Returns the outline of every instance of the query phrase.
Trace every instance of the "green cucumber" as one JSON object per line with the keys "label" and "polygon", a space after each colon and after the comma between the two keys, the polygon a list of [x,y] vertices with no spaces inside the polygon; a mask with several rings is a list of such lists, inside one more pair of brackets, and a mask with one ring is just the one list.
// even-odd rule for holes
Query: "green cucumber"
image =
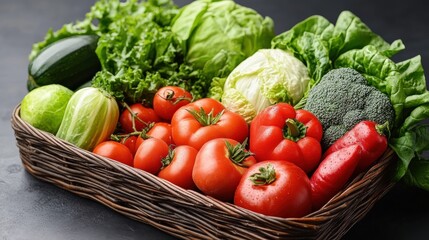
{"label": "green cucumber", "polygon": [[75,92],[70,99],[68,103],[60,126],[56,135],[57,137],[75,145],[80,148],[91,151],[99,143],[108,139],[114,131],[118,122],[119,116],[119,108],[115,99],[102,90],[94,87],[85,87]]}
{"label": "green cucumber", "polygon": [[51,84],[60,84],[74,91],[83,84],[91,80],[96,73],[101,69],[101,65],[95,50],[97,48],[98,36],[96,35],[76,35],[56,41],[45,48],[29,63],[28,72],[27,89],[30,91],[38,87]]}

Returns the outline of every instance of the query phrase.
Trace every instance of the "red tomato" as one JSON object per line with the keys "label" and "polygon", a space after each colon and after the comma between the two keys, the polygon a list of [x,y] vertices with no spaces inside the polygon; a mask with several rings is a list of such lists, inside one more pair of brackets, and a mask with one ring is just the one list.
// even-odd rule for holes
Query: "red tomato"
{"label": "red tomato", "polygon": [[217,138],[228,138],[233,139],[239,142],[243,142],[248,136],[248,126],[244,118],[240,115],[226,109],[221,103],[214,99],[208,98],[203,98],[189,104],[177,110],[171,121],[173,142],[178,145],[190,145],[198,150],[209,140]]}
{"label": "red tomato", "polygon": [[171,124],[163,122],[158,122],[153,125],[147,133],[147,135],[151,137],[158,138],[164,141],[169,145],[173,144]]}
{"label": "red tomato", "polygon": [[130,166],[133,166],[133,156],[130,150],[124,145],[118,142],[108,140],[110,141],[105,141],[100,143],[94,148],[93,153],[102,156],[112,159]]}
{"label": "red tomato", "polygon": [[137,149],[136,143],[137,139],[137,136],[131,136],[123,138],[122,138],[120,143],[124,144],[125,146],[129,148],[130,152],[134,155]]}
{"label": "red tomato", "polygon": [[321,160],[322,150],[320,142],[322,135],[322,125],[315,115],[308,111],[304,110],[295,110],[292,105],[285,103],[278,103],[264,109],[253,119],[250,125],[250,140],[249,149],[255,156],[258,161],[271,160],[283,160],[291,162],[302,168],[305,172],[310,173],[315,169]]}
{"label": "red tomato", "polygon": [[312,203],[311,198],[311,187],[309,178],[303,170],[294,164],[286,161],[269,160],[260,162],[251,166],[243,176],[236,190],[234,198],[234,204],[252,211],[271,216],[281,217],[285,218],[290,217],[302,217],[311,212]]}
{"label": "red tomato", "polygon": [[232,201],[233,199],[236,188],[243,174],[247,169],[250,166],[256,163],[256,159],[245,150],[243,145],[232,139],[222,138],[218,138],[209,141],[205,144],[202,147],[197,154],[193,170],[192,177],[198,189],[207,195],[223,201]]}
{"label": "red tomato", "polygon": [[192,101],[192,96],[189,92],[184,89],[180,87],[174,86],[166,86],[158,90],[154,97],[153,102],[153,106],[154,110],[159,117],[165,120],[170,121],[172,117],[176,110]]}
{"label": "red tomato", "polygon": [[146,138],[151,137],[160,139],[164,141],[169,145],[170,145],[174,144],[172,139],[172,135],[171,126],[169,123],[161,122],[156,122],[150,129],[146,134],[146,136],[139,136],[137,139],[136,143],[136,147],[137,149]]}
{"label": "red tomato", "polygon": [[159,177],[167,180],[185,189],[189,189],[196,190],[196,186],[192,179],[192,172],[196,156],[198,152],[195,148],[185,145],[181,145],[172,150],[168,156],[162,160],[163,166],[161,170],[158,175]]}
{"label": "red tomato", "polygon": [[138,136],[136,140],[136,152],[137,150],[141,144],[146,140],[144,139],[149,139],[147,138],[142,136]]}
{"label": "red tomato", "polygon": [[163,140],[155,138],[149,138],[144,141],[138,148],[136,153],[134,157],[134,167],[148,172],[156,175],[161,170],[162,164],[161,160],[167,156],[169,152],[169,147]]}
{"label": "red tomato", "polygon": [[[152,108],[148,108],[144,106],[140,103],[135,103],[129,107],[131,112],[127,109],[123,110],[120,116],[119,121],[123,130],[127,133],[129,133],[137,131],[141,131],[148,126],[151,122],[159,122],[160,120]],[[134,121],[134,127],[132,126]]]}

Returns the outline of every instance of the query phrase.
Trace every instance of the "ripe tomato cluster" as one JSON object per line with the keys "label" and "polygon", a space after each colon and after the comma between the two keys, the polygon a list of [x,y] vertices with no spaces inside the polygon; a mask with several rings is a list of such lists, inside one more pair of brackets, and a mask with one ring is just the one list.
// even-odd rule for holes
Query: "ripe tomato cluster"
{"label": "ripe tomato cluster", "polygon": [[171,182],[183,188],[199,191],[206,195],[222,201],[230,202],[247,209],[267,215],[281,217],[301,217],[321,207],[347,182],[361,159],[362,146],[357,143],[361,140],[354,141],[352,146],[343,143],[323,156],[320,142],[322,137],[322,125],[315,115],[305,109],[296,110],[288,103],[278,103],[263,110],[248,124],[242,116],[227,109],[218,101],[211,98],[193,100],[191,94],[182,88],[174,86],[168,86],[161,89],[155,94],[152,107],[147,107],[139,103],[124,107],[119,120],[119,133],[114,135],[111,139],[96,146],[93,152],[155,175]]}
{"label": "ripe tomato cluster", "polygon": [[[206,195],[222,201],[231,202],[254,211],[270,215],[286,217],[298,217],[308,213],[311,209],[311,196],[309,180],[305,172],[295,165],[286,161],[265,161],[265,155],[257,156],[249,150],[248,141],[250,140],[250,147],[258,153],[264,150],[266,142],[252,142],[249,138],[251,134],[250,126],[242,116],[227,109],[218,101],[210,98],[205,98],[194,101],[190,93],[180,87],[168,86],[160,89],[155,95],[153,101],[153,107],[147,107],[140,103],[133,104],[124,108],[119,119],[119,131],[109,140],[101,143],[92,151],[96,154],[104,156],[150,173],[169,181],[183,188],[199,191]],[[258,182],[265,178],[262,168],[268,168],[274,182],[269,184],[254,184],[255,175],[259,175]],[[293,112],[287,117],[296,117]]]}

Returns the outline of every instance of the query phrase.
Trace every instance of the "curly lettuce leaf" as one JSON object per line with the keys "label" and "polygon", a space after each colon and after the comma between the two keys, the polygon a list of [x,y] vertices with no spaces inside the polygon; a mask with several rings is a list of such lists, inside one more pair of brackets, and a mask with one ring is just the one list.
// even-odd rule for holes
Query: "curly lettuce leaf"
{"label": "curly lettuce leaf", "polygon": [[119,101],[126,102],[130,104],[139,102],[147,105],[151,105],[153,97],[157,90],[163,86],[172,85],[179,86],[190,91],[194,98],[202,98],[207,90],[207,81],[202,80],[200,77],[200,72],[186,65],[181,65],[173,75],[164,78],[158,71],[148,72],[144,72],[138,68],[122,68],[115,74],[105,70],[98,72],[92,81],[92,86],[101,88],[113,96]]}
{"label": "curly lettuce leaf", "polygon": [[168,74],[169,71],[174,71],[180,63],[176,62],[176,57],[179,61],[182,53],[180,46],[174,42],[174,37],[171,31],[160,26],[153,20],[153,15],[146,14],[142,14],[138,16],[127,16],[111,24],[109,32],[100,37],[96,51],[103,68],[113,73],[117,72],[124,67],[138,68],[144,71],[153,71],[153,69],[161,70],[159,72]]}
{"label": "curly lettuce leaf", "polygon": [[92,86],[101,88],[107,92],[117,100],[131,103],[138,102],[144,102],[144,99],[149,95],[153,96],[154,93],[159,87],[164,85],[166,80],[161,78],[159,74],[147,74],[143,76],[141,69],[123,68],[115,74],[113,74],[107,70],[103,70],[97,73],[92,82]]}
{"label": "curly lettuce leaf", "polygon": [[[124,2],[117,0],[99,0],[91,7],[90,11],[86,14],[84,19],[63,25],[63,27],[55,31],[53,29],[49,29],[43,41],[33,44],[29,59],[33,59],[41,50],[50,44],[64,38],[76,35],[92,34],[96,34],[100,36],[104,33],[108,32],[111,23],[125,16],[129,16],[135,14],[139,14],[149,6],[161,6],[171,8],[174,6],[170,0],[163,0],[144,2],[140,2],[136,0],[131,0]],[[166,19],[171,20],[171,17]]]}
{"label": "curly lettuce leaf", "polygon": [[200,98],[206,94],[209,84],[201,74],[201,70],[196,70],[184,62],[184,53],[175,36],[170,30],[169,26],[159,22],[160,16],[157,14],[163,12],[156,7],[151,11],[123,17],[110,24],[109,31],[100,37],[96,51],[102,65],[103,72],[94,78],[93,85],[106,89],[120,101],[125,101],[132,103],[146,101],[149,105],[157,89],[163,86],[170,85],[180,86],[190,91],[195,98]]}

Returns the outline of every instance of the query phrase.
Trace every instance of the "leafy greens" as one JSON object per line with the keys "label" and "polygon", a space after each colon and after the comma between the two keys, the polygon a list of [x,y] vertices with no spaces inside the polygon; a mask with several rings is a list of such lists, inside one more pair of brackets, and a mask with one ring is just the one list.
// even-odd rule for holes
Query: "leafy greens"
{"label": "leafy greens", "polygon": [[145,102],[149,103],[158,88],[167,85],[174,85],[183,87],[188,90],[197,98],[204,96],[210,84],[209,79],[203,76],[200,69],[196,69],[184,61],[184,50],[179,44],[169,25],[180,9],[170,0],[155,0],[143,1],[131,0],[123,2],[116,0],[100,0],[93,5],[83,21],[67,24],[55,32],[49,30],[44,40],[34,45],[30,60],[42,49],[51,43],[69,36],[83,34],[96,34],[100,36],[96,52],[102,65],[102,70],[98,72],[92,81],[92,85],[104,89],[119,101],[124,101],[128,103]]}
{"label": "leafy greens", "polygon": [[182,46],[186,51],[186,61],[200,69],[204,69],[204,74],[211,78],[218,77],[226,77],[238,64],[261,48],[269,48],[271,40],[274,36],[274,24],[272,19],[268,17],[263,17],[253,9],[240,5],[231,0],[196,0],[180,9],[180,11],[172,23],[172,30],[177,36]]}
{"label": "leafy greens", "polygon": [[[273,25],[270,18],[263,19],[250,9],[239,8],[230,1],[200,0],[194,6],[201,7],[200,11],[194,11],[190,8],[179,9],[171,0],[150,0],[146,1],[130,0],[123,2],[119,0],[99,0],[91,8],[83,20],[66,24],[57,31],[49,29],[43,41],[34,44],[28,59],[33,59],[43,48],[54,42],[73,35],[94,34],[99,36],[99,44],[96,51],[103,68],[94,78],[92,84],[107,91],[120,101],[139,102],[150,99],[158,88],[164,85],[177,85],[191,91],[195,98],[206,96],[210,90],[212,97],[220,98],[227,75],[246,57],[266,46],[259,41],[253,42],[243,41],[246,37],[226,36],[235,40],[213,39],[214,44],[235,42],[230,52],[214,50],[214,56],[206,58],[207,63],[191,64],[198,61],[199,53],[204,53],[206,47],[204,39],[211,39],[214,35],[223,31],[217,28],[210,28],[206,26],[223,26],[208,15],[203,21],[198,18],[211,11],[209,7],[224,6],[228,9],[235,9],[244,20],[236,22],[239,27],[250,21],[254,22],[251,27],[264,43],[272,37]],[[335,24],[318,15],[312,16],[300,22],[287,31],[274,37],[271,42],[271,48],[287,51],[307,66],[310,79],[303,98],[294,106],[299,109],[304,106],[309,89],[320,81],[323,75],[334,68],[349,67],[355,69],[365,76],[369,83],[377,88],[389,97],[394,107],[396,118],[391,130],[390,146],[399,156],[395,179],[403,179],[413,185],[429,190],[429,159],[423,158],[423,153],[429,149],[428,126],[425,122],[429,117],[429,94],[420,55],[401,62],[394,62],[391,57],[406,48],[400,39],[389,43],[375,33],[350,11],[344,11],[339,16]],[[227,33],[240,33],[240,28]],[[190,15],[183,14],[191,9]],[[184,22],[192,25],[180,25]],[[202,36],[193,36],[199,32]],[[225,14],[231,13],[223,10]]]}
{"label": "leafy greens", "polygon": [[175,36],[170,30],[170,23],[176,13],[175,8],[166,9],[149,5],[149,9],[146,13],[139,8],[135,14],[124,16],[113,22],[109,26],[109,31],[101,36],[96,51],[102,64],[103,70],[97,74],[93,80],[93,85],[105,89],[118,99],[130,103],[146,101],[150,104],[150,100],[158,89],[163,86],[170,85],[180,86],[191,91],[196,98],[202,97],[209,85],[200,72],[184,62],[184,53]]}
{"label": "leafy greens", "polygon": [[92,81],[92,85],[106,90],[119,101],[124,101],[128,103],[143,102],[150,104],[154,94],[160,87],[168,85],[180,86],[191,92],[195,99],[207,96],[208,91],[212,81],[218,77],[226,77],[241,61],[261,48],[269,48],[271,40],[274,36],[274,28],[272,20],[268,17],[264,18],[254,10],[237,4],[231,0],[198,0],[179,9],[171,0],[149,0],[145,1],[131,0],[122,2],[118,0],[100,0],[93,5],[83,21],[67,24],[54,33],[51,28],[42,42],[34,44],[30,56],[30,60],[49,44],[66,37],[83,34],[96,34],[100,37],[96,51],[102,66],[102,71],[98,72]]}
{"label": "leafy greens", "polygon": [[[396,169],[395,180],[403,178],[410,184],[429,190],[429,160],[423,158],[423,152],[429,150],[428,125],[424,123],[429,117],[429,95],[420,56],[397,63],[392,60],[392,56],[406,48],[400,39],[389,44],[381,37],[373,32],[356,16],[348,11],[344,11],[339,16],[335,25],[331,23],[326,19],[320,16],[312,16],[297,24],[289,30],[275,37],[272,42],[272,47],[292,52],[297,58],[304,62],[309,70],[311,78],[309,89],[320,81],[321,77],[333,68],[349,67],[355,69],[365,76],[369,83],[377,88],[389,97],[394,107],[396,118],[391,130],[390,147],[397,153],[399,160]],[[301,108],[305,105],[306,96],[294,107]]]}

